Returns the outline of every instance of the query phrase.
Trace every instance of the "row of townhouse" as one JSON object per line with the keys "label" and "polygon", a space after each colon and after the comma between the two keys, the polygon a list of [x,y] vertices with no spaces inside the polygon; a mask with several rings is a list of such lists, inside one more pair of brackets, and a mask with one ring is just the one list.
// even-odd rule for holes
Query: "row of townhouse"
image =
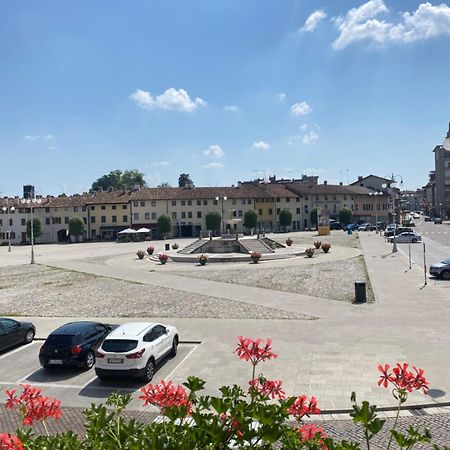
{"label": "row of townhouse", "polygon": [[[355,221],[373,223],[377,220],[387,221],[389,217],[389,193],[374,197],[372,189],[362,185],[349,186],[309,183],[245,183],[229,187],[147,188],[138,189],[130,192],[115,190],[90,194],[41,198],[41,203],[33,204],[33,214],[41,219],[43,232],[38,243],[66,242],[68,235],[68,225],[71,217],[80,216],[85,224],[85,239],[102,240],[115,240],[119,232],[128,227],[135,229],[144,227],[151,230],[152,237],[157,238],[157,220],[163,214],[171,218],[173,237],[195,237],[206,231],[205,217],[209,211],[218,211],[222,217],[224,230],[242,233],[244,215],[250,209],[255,210],[258,216],[258,229],[265,232],[280,231],[279,216],[282,209],[289,209],[292,214],[292,231],[298,231],[312,228],[310,214],[314,208],[327,212],[332,219],[338,219],[339,211],[344,208],[352,210]],[[7,240],[7,232],[11,230],[11,241],[15,244],[27,241],[26,232],[26,221],[31,217],[30,205],[23,205],[17,197],[0,199],[0,242]]]}

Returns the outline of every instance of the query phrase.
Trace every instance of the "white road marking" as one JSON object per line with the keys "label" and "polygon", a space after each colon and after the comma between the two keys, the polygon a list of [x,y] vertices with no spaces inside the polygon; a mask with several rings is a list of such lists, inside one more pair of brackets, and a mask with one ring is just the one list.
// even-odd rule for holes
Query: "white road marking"
{"label": "white road marking", "polygon": [[172,377],[174,373],[184,362],[195,350],[200,344],[196,345],[195,344],[189,353],[188,351],[188,353],[177,365],[166,377],[166,379],[170,380]]}
{"label": "white road marking", "polygon": [[33,341],[33,342],[29,344],[23,345],[5,354],[0,356],[0,359],[2,359],[14,354],[20,351],[28,348],[37,343],[37,341]]}
{"label": "white road marking", "polygon": [[[70,385],[56,384],[52,383],[40,382],[33,382],[32,385],[35,386],[51,387],[55,387],[67,389],[80,389],[80,386]],[[0,382],[0,385],[13,385],[18,384],[20,383],[12,382]]]}

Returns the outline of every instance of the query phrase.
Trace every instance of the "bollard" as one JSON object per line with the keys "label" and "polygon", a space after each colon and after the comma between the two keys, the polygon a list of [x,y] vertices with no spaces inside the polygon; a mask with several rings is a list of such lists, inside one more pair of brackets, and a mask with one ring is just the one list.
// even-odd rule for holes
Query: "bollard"
{"label": "bollard", "polygon": [[169,251],[170,249],[170,244],[166,243],[165,246],[165,251]]}
{"label": "bollard", "polygon": [[364,281],[358,281],[356,282],[355,283],[355,299],[354,303],[364,303],[367,301],[366,294],[366,282]]}

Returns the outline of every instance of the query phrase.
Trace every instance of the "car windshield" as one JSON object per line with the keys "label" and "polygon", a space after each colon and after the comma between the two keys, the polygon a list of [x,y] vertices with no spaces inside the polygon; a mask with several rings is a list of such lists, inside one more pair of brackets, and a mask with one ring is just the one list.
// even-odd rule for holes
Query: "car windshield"
{"label": "car windshield", "polygon": [[447,260],[446,258],[443,262],[442,260],[442,264],[450,265],[450,258],[449,258]]}
{"label": "car windshield", "polygon": [[124,340],[108,339],[110,340],[105,340],[102,346],[102,349],[107,352],[119,352],[121,353],[131,351],[137,347],[138,341],[134,340]]}
{"label": "car windshield", "polygon": [[63,334],[59,335],[55,334],[50,334],[52,335],[49,335],[45,342],[45,345],[54,346],[69,346],[73,344],[75,340],[76,336]]}

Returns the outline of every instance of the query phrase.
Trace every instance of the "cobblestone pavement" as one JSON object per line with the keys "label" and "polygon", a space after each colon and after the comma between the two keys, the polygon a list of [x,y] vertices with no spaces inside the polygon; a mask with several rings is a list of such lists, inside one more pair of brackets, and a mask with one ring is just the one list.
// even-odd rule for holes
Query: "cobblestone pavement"
{"label": "cobblestone pavement", "polygon": [[[425,410],[421,410],[419,415],[408,417],[400,417],[397,428],[404,433],[408,427],[412,426],[422,428],[428,427],[431,431],[433,443],[443,448],[450,445],[450,414],[435,414],[429,415]],[[327,418],[328,420],[311,422],[323,427],[325,432],[338,441],[343,440],[358,442],[364,448],[364,437],[361,427],[355,426],[352,420],[335,420]],[[47,420],[47,426],[51,434],[61,433],[70,430],[81,436],[85,435],[83,408],[67,407],[63,409],[63,416],[59,421]],[[21,425],[19,416],[15,411],[7,410],[4,405],[0,405],[0,431],[14,434]],[[371,442],[371,450],[385,450],[390,436],[389,431],[394,419],[388,418],[383,430]],[[151,423],[158,415],[154,412],[125,411],[124,416],[129,419],[134,419],[143,423]],[[44,428],[37,422],[33,427],[35,434],[40,435],[45,434]],[[426,444],[416,444],[415,449],[431,450],[433,446]],[[398,448],[394,443],[393,449]]]}

